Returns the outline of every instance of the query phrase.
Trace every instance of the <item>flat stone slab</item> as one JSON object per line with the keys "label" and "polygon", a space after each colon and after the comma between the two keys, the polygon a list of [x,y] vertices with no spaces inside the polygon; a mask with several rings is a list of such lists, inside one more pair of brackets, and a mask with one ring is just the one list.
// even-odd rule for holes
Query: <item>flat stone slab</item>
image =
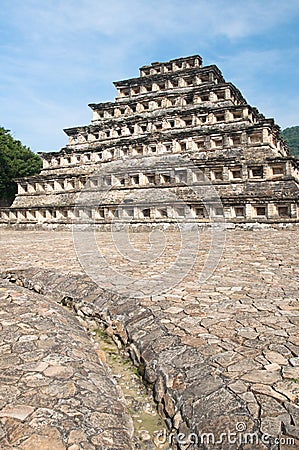
{"label": "flat stone slab", "polygon": [[[190,441],[188,449],[200,448],[197,443],[209,439],[202,448],[214,450],[288,449],[299,448],[298,368],[299,338],[298,333],[299,313],[298,295],[299,287],[299,230],[269,230],[254,231],[232,230],[227,233],[224,251],[216,269],[206,283],[200,283],[198,274],[203,266],[203,256],[209,247],[209,238],[203,233],[198,253],[199,257],[192,268],[188,267],[183,281],[174,280],[171,288],[156,294],[135,298],[117,292],[116,285],[100,286],[90,279],[79,264],[71,239],[71,233],[25,232],[8,232],[2,246],[8,256],[3,265],[3,276],[14,282],[52,297],[56,301],[67,305],[79,314],[94,317],[106,324],[107,333],[123,344],[129,347],[133,361],[143,369],[146,381],[152,384],[159,409],[173,429],[183,437],[173,437],[176,447],[184,449],[188,446],[186,439]],[[177,248],[177,236],[169,235],[169,248],[165,249],[161,260],[148,261],[143,264],[134,264],[134,258],[126,265],[122,253],[113,250],[109,234],[97,233],[98,242],[113,267],[130,277],[140,277],[140,287],[155,277],[165,264],[172,265],[175,255],[170,251]],[[149,237],[146,233],[136,233],[132,238],[132,245],[143,252],[148,247]],[[238,441],[228,442],[229,433],[237,435]],[[226,440],[217,444],[221,437]]]}
{"label": "flat stone slab", "polygon": [[122,393],[112,378],[110,371],[98,357],[91,341],[84,329],[71,312],[44,296],[0,280],[0,287],[0,447],[4,449],[40,450],[115,449],[130,449],[135,448],[133,444],[133,424],[122,397]]}

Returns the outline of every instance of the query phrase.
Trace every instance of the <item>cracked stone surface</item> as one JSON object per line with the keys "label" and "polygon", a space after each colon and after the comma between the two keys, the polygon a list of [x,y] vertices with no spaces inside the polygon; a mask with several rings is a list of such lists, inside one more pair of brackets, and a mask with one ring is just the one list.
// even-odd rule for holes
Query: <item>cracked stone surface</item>
{"label": "cracked stone surface", "polygon": [[[159,410],[171,427],[187,436],[191,433],[198,437],[205,433],[214,433],[216,440],[223,433],[237,433],[239,439],[244,438],[242,432],[254,433],[259,440],[255,447],[245,442],[212,444],[177,443],[177,448],[232,449],[288,449],[299,448],[299,362],[298,306],[299,267],[298,262],[299,229],[276,230],[267,229],[255,231],[228,230],[223,255],[213,275],[203,284],[198,283],[198,275],[203,263],[202,258],[209,245],[209,237],[202,233],[198,257],[192,269],[187,272],[183,281],[174,284],[170,290],[136,299],[110,292],[111,284],[108,278],[106,286],[98,286],[84,272],[78,261],[72,242],[72,234],[67,232],[2,232],[1,243],[5,257],[2,265],[3,276],[16,283],[51,297],[56,301],[70,306],[79,314],[94,317],[106,324],[108,334],[130,348],[131,356],[136,365],[143,367],[145,380],[153,385],[154,396],[159,405]],[[169,244],[162,258],[139,266],[131,261],[126,265],[122,254],[114,250],[108,233],[97,233],[98,243],[113,266],[119,268],[129,276],[145,280],[145,274],[153,276],[167,264],[171,264],[172,252],[177,246],[177,236],[169,234]],[[7,358],[3,359],[6,384],[15,384],[21,349],[24,345],[28,349],[35,347],[34,333],[28,332],[26,339],[17,346],[13,362],[15,370],[6,371]],[[148,233],[134,233],[131,243],[141,251],[148,247]],[[50,370],[64,386],[72,375],[53,365]],[[9,317],[10,329],[6,335],[5,346],[19,332],[13,322],[14,318]],[[45,369],[42,365],[41,379],[52,377],[44,375]],[[37,358],[39,365],[44,362],[42,358]]]}
{"label": "cracked stone surface", "polygon": [[133,449],[133,425],[123,400],[121,391],[113,380],[109,371],[99,358],[87,334],[74,315],[64,308],[47,298],[1,280],[0,285],[0,300],[1,304],[0,319],[1,326],[0,337],[0,384],[0,448],[5,449],[39,450],[90,449],[100,448]]}

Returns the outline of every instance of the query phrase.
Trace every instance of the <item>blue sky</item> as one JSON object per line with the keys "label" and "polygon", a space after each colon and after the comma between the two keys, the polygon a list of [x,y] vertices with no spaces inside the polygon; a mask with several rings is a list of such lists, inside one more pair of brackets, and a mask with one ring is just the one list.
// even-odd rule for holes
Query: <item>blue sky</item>
{"label": "blue sky", "polygon": [[200,53],[205,65],[217,63],[227,81],[232,81],[242,92],[249,103],[255,106],[268,117],[273,117],[282,128],[299,124],[299,0],[230,0],[12,0],[2,0],[0,22],[0,125],[10,130],[14,136],[35,151],[55,151],[66,145],[67,138],[61,129],[90,123],[91,115],[88,103],[114,100],[116,94],[112,81],[138,76],[138,68],[154,61],[165,61],[178,57]]}

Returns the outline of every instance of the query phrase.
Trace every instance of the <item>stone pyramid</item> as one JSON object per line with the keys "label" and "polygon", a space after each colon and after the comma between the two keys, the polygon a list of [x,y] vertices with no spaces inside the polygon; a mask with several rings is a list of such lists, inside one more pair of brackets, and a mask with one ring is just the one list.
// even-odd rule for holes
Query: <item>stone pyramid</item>
{"label": "stone pyramid", "polygon": [[116,82],[117,96],[115,102],[93,103],[89,105],[93,112],[92,122],[88,125],[65,129],[69,143],[58,152],[42,153],[43,169],[39,175],[18,180],[18,193],[12,207],[1,210],[1,221],[13,225],[38,225],[45,227],[70,226],[75,221],[94,224],[101,229],[112,223],[127,222],[138,225],[168,225],[175,222],[208,223],[220,217],[228,223],[242,224],[255,223],[290,223],[298,221],[299,205],[298,185],[299,173],[297,160],[291,156],[274,120],[265,118],[256,108],[249,105],[240,92],[232,83],[226,82],[216,65],[203,66],[201,57],[197,55],[141,67],[139,77]]}

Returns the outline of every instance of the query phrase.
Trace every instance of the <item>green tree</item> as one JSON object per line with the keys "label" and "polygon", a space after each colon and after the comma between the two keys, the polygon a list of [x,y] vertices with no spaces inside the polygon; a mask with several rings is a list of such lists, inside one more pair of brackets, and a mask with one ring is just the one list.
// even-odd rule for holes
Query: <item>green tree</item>
{"label": "green tree", "polygon": [[14,180],[15,178],[33,175],[39,173],[42,167],[42,161],[40,157],[34,153],[27,147],[23,145],[20,141],[16,140],[11,136],[10,131],[0,127],[0,206],[9,206],[13,200],[17,190],[17,186]]}
{"label": "green tree", "polygon": [[282,135],[288,144],[291,154],[299,158],[299,126],[295,126],[293,127],[289,127],[282,131]]}

